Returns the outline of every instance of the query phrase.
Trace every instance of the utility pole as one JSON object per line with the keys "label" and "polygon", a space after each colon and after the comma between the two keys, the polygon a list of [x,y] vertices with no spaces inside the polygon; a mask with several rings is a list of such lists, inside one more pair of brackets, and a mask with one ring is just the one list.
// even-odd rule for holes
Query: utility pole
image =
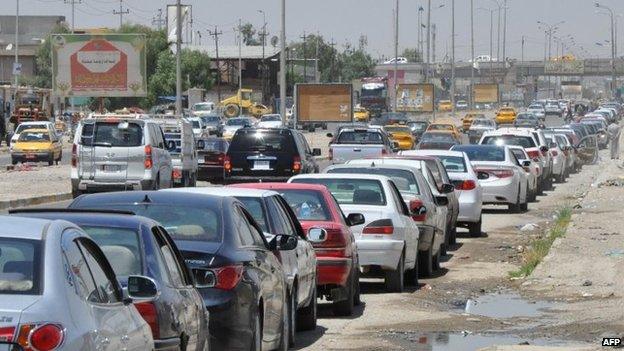
{"label": "utility pole", "polygon": [[504,0],[503,9],[504,13],[503,24],[503,46],[502,51],[504,67],[505,67],[506,63],[506,38],[507,18],[507,0]]}
{"label": "utility pole", "polygon": [[159,31],[162,30],[162,26],[166,23],[166,21],[163,17],[162,9],[159,8],[158,10],[158,14],[153,18],[152,23],[154,25],[156,25]]}
{"label": "utility pole", "polygon": [[317,32],[315,47],[315,83],[319,84],[320,80],[319,67],[318,63],[319,59],[319,50],[320,34]]}
{"label": "utility pole", "polygon": [[417,23],[418,27],[417,35],[418,39],[418,51],[420,54],[421,58],[424,62],[423,53],[423,47],[422,26],[422,13],[424,10],[422,6],[419,6],[418,11],[418,19]]}
{"label": "utility pole", "polygon": [[215,57],[216,61],[217,81],[217,87],[218,101],[221,101],[221,74],[219,56],[219,36],[223,34],[221,31],[218,31],[218,27],[216,25],[213,31],[208,30],[209,35],[213,36],[214,37],[215,45]]}
{"label": "utility pole", "polygon": [[490,9],[490,56],[489,60],[490,72],[490,76],[492,80],[492,84],[494,82],[493,69],[493,15],[494,9]]}
{"label": "utility pole", "polygon": [[331,40],[329,44],[330,45],[332,49],[332,53],[330,65],[330,79],[333,83],[335,81],[334,70],[335,53],[334,48],[336,45],[336,43],[332,37]]}
{"label": "utility pole", "polygon": [[304,30],[303,36],[299,37],[303,40],[303,59],[304,63],[303,74],[303,80],[305,84],[307,81],[307,66],[306,41],[307,37],[305,32]]}
{"label": "utility pole", "polygon": [[16,0],[16,7],[15,30],[15,46],[14,67],[13,71],[14,75],[15,90],[14,101],[14,108],[17,100],[17,95],[19,87],[19,73],[22,73],[16,70],[19,63],[19,0]]}
{"label": "utility pole", "polygon": [[430,58],[431,58],[430,54],[431,48],[431,0],[428,0],[427,17],[427,34],[426,32],[427,38],[426,37],[427,49],[426,59],[425,72],[425,81],[428,82],[429,77],[429,73],[431,61]]}
{"label": "utility pole", "polygon": [[615,97],[615,93],[617,88],[616,65],[615,66],[616,54],[616,47],[615,21],[614,17],[615,17],[613,10],[609,7],[601,4],[599,2],[595,2],[595,7],[604,9],[608,11],[610,16],[611,34],[611,70],[612,80],[611,84],[612,96]]}
{"label": "utility pole", "polygon": [[470,19],[471,25],[471,58],[473,63],[471,66],[471,75],[469,95],[470,99],[470,108],[473,109],[474,107],[473,89],[474,83],[474,59],[475,61],[474,43],[474,0],[470,0],[470,15],[471,21]]}
{"label": "utility pole", "polygon": [[501,30],[501,12],[502,10],[500,4],[497,3],[498,7],[498,19],[497,38],[497,61],[501,61],[500,50]]}
{"label": "utility pole", "polygon": [[242,25],[242,21],[239,17],[238,26],[238,52],[239,56],[238,63],[238,79],[239,93],[242,88],[242,30],[241,32]]}
{"label": "utility pole", "polygon": [[125,14],[129,14],[129,9],[123,10],[123,0],[119,0],[119,11],[113,10],[113,14],[115,15],[119,15],[120,21],[120,28],[122,27],[123,23],[123,15]]}
{"label": "utility pole", "polygon": [[399,0],[396,0],[395,15],[395,33],[394,52],[395,50],[393,81],[393,95],[392,93],[393,101],[393,111],[396,112],[397,106],[397,90],[398,84],[397,80],[398,60],[398,52],[399,30]]}
{"label": "utility pole", "polygon": [[266,66],[265,57],[266,37],[267,33],[266,32],[266,25],[267,27],[266,18],[266,14],[262,9],[257,11],[263,15],[263,23],[261,36],[262,44],[262,64],[261,77],[262,93],[263,103],[265,103],[266,97]]}
{"label": "utility pole", "polygon": [[436,44],[437,28],[435,23],[433,24],[432,25],[432,48],[432,62],[435,62],[436,60]]}
{"label": "utility pole", "polygon": [[285,52],[286,48],[286,4],[285,6],[286,0],[281,0],[281,7],[280,40],[280,112],[282,121],[285,126],[286,124],[286,60]]}
{"label": "utility pole", "polygon": [[524,55],[525,41],[525,37],[523,34],[521,41],[521,62],[524,62]]}
{"label": "utility pole", "polygon": [[175,106],[176,110],[176,115],[181,117],[182,113],[182,88],[181,65],[182,33],[182,15],[181,0],[177,0],[176,5],[176,102]]}
{"label": "utility pole", "polygon": [[456,86],[455,77],[455,0],[451,0],[451,11],[452,15],[451,28],[452,35],[451,40],[451,87],[450,91],[451,95],[452,112],[452,116],[455,117],[456,108],[455,101]]}
{"label": "utility pole", "polygon": [[75,28],[75,4],[79,4],[83,1],[81,0],[64,0],[65,5],[66,4],[70,4],[71,6],[71,32],[73,35]]}

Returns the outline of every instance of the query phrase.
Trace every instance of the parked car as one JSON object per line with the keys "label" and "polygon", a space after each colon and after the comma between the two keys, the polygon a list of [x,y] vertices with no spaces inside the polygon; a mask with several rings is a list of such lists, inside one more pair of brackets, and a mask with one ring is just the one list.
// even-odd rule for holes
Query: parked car
{"label": "parked car", "polygon": [[415,144],[415,140],[413,136],[410,128],[405,125],[393,124],[382,127],[392,142],[397,142],[399,150],[409,150],[414,148]]}
{"label": "parked car", "polygon": [[134,303],[136,308],[151,328],[155,350],[206,350],[209,341],[208,324],[208,315],[201,296],[194,286],[194,280],[181,255],[166,230],[153,220],[128,213],[84,210],[52,209],[28,209],[11,211],[11,213],[18,216],[51,220],[64,220],[79,226],[100,248],[110,263],[115,274],[123,289],[129,289],[129,276],[145,276],[157,283],[159,294],[154,300]]}
{"label": "parked car", "polygon": [[292,176],[298,174],[317,173],[319,168],[314,156],[320,156],[320,149],[311,149],[302,134],[296,130],[284,128],[273,129],[245,128],[237,131],[226,153],[224,163],[224,180],[226,184],[233,183],[267,181],[285,181]]}
{"label": "parked car", "polygon": [[16,142],[12,143],[10,148],[11,162],[14,166],[19,162],[23,163],[28,162],[47,162],[50,167],[55,163],[58,164],[62,157],[62,144],[56,133],[47,129],[25,129],[20,132],[19,137]]}
{"label": "parked car", "polygon": [[[202,188],[189,188],[170,190],[185,193],[202,194],[216,196],[231,196],[242,202],[245,207],[261,228],[266,239],[269,243],[276,235],[286,235],[292,237],[297,243],[296,249],[287,251],[276,251],[275,253],[282,265],[288,285],[288,305],[290,316],[289,320],[290,344],[294,346],[295,334],[296,330],[312,330],[316,328],[316,262],[316,257],[312,246],[306,237],[294,213],[284,199],[276,191],[242,188],[204,187]],[[301,324],[296,323],[301,320]]]}
{"label": "parked car", "polygon": [[451,148],[452,146],[461,144],[461,142],[455,137],[453,133],[446,131],[426,131],[422,136],[416,148],[421,150],[426,149],[432,149],[447,150]]}
{"label": "parked car", "polygon": [[370,174],[387,176],[393,181],[410,211],[412,218],[418,226],[420,235],[418,249],[418,272],[420,276],[429,277],[436,271],[440,269],[440,258],[445,242],[447,207],[439,206],[431,191],[430,187],[419,169],[413,166],[377,164],[374,160],[367,164],[350,164],[329,166],[323,173],[336,174]]}
{"label": "parked car", "polygon": [[158,221],[170,234],[192,272],[198,289],[210,314],[209,326],[212,350],[286,349],[288,344],[289,321],[286,278],[282,266],[273,251],[295,249],[296,241],[286,236],[276,236],[271,242],[267,242],[260,227],[240,201],[230,197],[219,197],[207,195],[158,191],[136,191],[84,195],[70,204],[69,208],[119,210],[132,212]]}
{"label": "parked car", "polygon": [[481,235],[482,231],[482,212],[483,192],[476,173],[473,168],[466,154],[462,152],[454,151],[430,150],[416,150],[402,155],[410,156],[409,155],[434,157],[440,160],[446,170],[458,196],[459,212],[457,219],[457,225],[468,228],[471,237],[477,237]]}
{"label": "parked car", "polygon": [[131,303],[149,302],[158,297],[158,287],[152,279],[141,276],[128,276],[129,287],[125,295],[107,258],[94,241],[83,231],[75,225],[65,221],[5,216],[0,216],[2,227],[0,231],[0,249],[4,256],[0,264],[2,279],[0,313],[3,317],[1,332],[3,342],[11,342],[14,346],[5,346],[7,350],[55,350],[61,347],[66,350],[113,351],[124,349],[131,351],[153,350],[154,345],[149,325]]}
{"label": "parked car", "polygon": [[224,163],[226,154],[229,147],[229,142],[222,138],[214,137],[209,137],[205,138],[202,138],[197,141],[198,146],[197,150],[198,170],[198,180],[214,182],[222,182],[224,174]]}
{"label": "parked car", "polygon": [[[46,129],[52,134],[56,135],[57,131],[53,122],[41,121],[31,121],[27,122],[23,122],[18,125],[12,133],[8,133],[6,141],[8,146],[10,146],[15,143],[18,139],[22,131],[29,129]],[[60,134],[56,136],[60,138]]]}
{"label": "parked car", "polygon": [[277,114],[268,114],[260,117],[260,119],[257,125],[258,128],[282,128],[283,126],[281,115]]}
{"label": "parked car", "polygon": [[532,202],[536,201],[536,197],[539,191],[539,181],[541,174],[541,168],[539,164],[530,158],[530,157],[526,151],[523,147],[519,146],[511,145],[513,146],[508,146],[512,152],[523,166],[523,168],[527,174],[528,184],[528,201]]}
{"label": "parked car", "polygon": [[513,124],[515,120],[517,113],[514,107],[501,107],[496,113],[495,121],[498,125],[505,124]]}
{"label": "parked car", "polygon": [[545,134],[546,138],[549,143],[549,151],[553,159],[553,175],[558,183],[563,183],[567,177],[567,165],[568,163],[566,154],[563,152],[565,147],[565,141],[562,140],[563,136],[558,136],[555,134]]}
{"label": "parked car", "polygon": [[120,190],[138,190],[168,188],[172,183],[172,159],[166,147],[164,134],[158,124],[152,121],[130,117],[123,118],[112,115],[85,119],[81,121],[77,128],[72,149],[71,172],[72,195],[76,197],[84,193]]}
{"label": "parked car", "polygon": [[360,304],[359,263],[355,239],[350,227],[364,224],[364,216],[358,213],[351,213],[348,217],[344,215],[335,199],[326,187],[322,185],[286,183],[249,183],[233,185],[237,187],[268,189],[279,192],[295,213],[307,237],[311,242],[317,256],[317,294],[332,302],[332,312],[338,316],[351,316],[354,312],[354,306]]}
{"label": "parked car", "polygon": [[391,142],[385,132],[378,128],[342,128],[334,141],[329,146],[329,158],[333,164],[344,163],[350,160],[369,157],[377,157],[395,152],[398,148],[398,143]]}
{"label": "parked car", "polygon": [[478,176],[479,182],[483,189],[483,204],[501,204],[508,205],[510,212],[519,212],[527,210],[528,196],[527,192],[528,186],[527,175],[522,167],[531,165],[528,163],[520,164],[508,146],[482,145],[461,145],[453,148],[452,151],[460,151],[466,153]]}
{"label": "parked car", "polygon": [[248,117],[236,117],[230,118],[225,122],[223,129],[223,133],[222,135],[227,141],[231,141],[235,134],[238,129],[245,128],[250,128],[255,126],[255,122],[252,118]]}
{"label": "parked car", "polygon": [[418,277],[417,257],[419,237],[419,230],[394,183],[388,177],[375,175],[332,174],[297,175],[290,179],[289,183],[297,183],[320,184],[325,185],[336,199],[344,213],[362,213],[366,219],[364,224],[352,227],[355,234],[361,271],[365,275],[380,276],[384,277],[386,292],[403,292],[405,280],[409,285],[416,285]]}
{"label": "parked car", "polygon": [[484,118],[478,118],[473,120],[471,125],[467,132],[469,143],[477,143],[480,139],[484,132],[496,130],[497,127],[495,121],[490,119]]}

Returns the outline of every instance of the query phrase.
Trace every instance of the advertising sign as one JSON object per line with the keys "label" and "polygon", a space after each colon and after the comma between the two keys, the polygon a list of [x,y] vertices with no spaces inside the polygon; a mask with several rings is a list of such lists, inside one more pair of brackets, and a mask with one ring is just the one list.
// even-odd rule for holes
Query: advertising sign
{"label": "advertising sign", "polygon": [[351,122],[353,119],[353,88],[351,84],[296,84],[296,112],[297,122]]}
{"label": "advertising sign", "polygon": [[559,60],[557,61],[549,61],[545,63],[545,68],[544,72],[547,74],[556,74],[565,75],[569,74],[574,75],[580,75],[584,74],[585,70],[584,61],[579,61],[573,60],[571,61]]}
{"label": "advertising sign", "polygon": [[474,84],[473,89],[474,103],[494,103],[499,101],[499,88],[497,84]]}
{"label": "advertising sign", "polygon": [[433,112],[434,108],[434,84],[400,84],[397,89],[397,111],[406,112]]}
{"label": "advertising sign", "polygon": [[63,96],[109,97],[129,97],[146,96],[147,92],[145,36],[136,34],[106,34],[100,35],[78,34],[52,34],[52,87],[54,95]]}

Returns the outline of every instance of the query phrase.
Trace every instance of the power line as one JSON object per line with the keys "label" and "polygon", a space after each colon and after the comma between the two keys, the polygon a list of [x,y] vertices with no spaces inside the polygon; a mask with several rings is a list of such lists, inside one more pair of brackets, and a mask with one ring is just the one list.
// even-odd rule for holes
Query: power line
{"label": "power line", "polygon": [[209,35],[214,37],[215,45],[216,71],[217,69],[217,87],[218,101],[221,101],[221,89],[220,85],[221,81],[221,73],[218,47],[219,49],[219,36],[223,34],[223,32],[218,30],[218,26],[214,26],[214,31],[208,30],[207,30]]}
{"label": "power line", "polygon": [[159,8],[158,11],[157,15],[154,16],[152,20],[152,24],[157,26],[157,27],[159,31],[161,30],[163,25],[166,24],[166,19],[163,18],[163,13],[161,8]]}
{"label": "power line", "polygon": [[119,11],[115,10],[113,10],[113,14],[115,15],[119,15],[120,21],[120,28],[122,27],[123,23],[123,15],[125,14],[129,14],[130,12],[128,8],[125,9],[127,10],[123,10],[123,0],[119,0]]}

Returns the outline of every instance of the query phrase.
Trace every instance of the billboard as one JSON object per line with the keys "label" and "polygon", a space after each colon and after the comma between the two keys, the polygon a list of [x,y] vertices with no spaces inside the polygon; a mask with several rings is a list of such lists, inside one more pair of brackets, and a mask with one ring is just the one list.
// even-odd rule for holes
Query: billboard
{"label": "billboard", "polygon": [[433,112],[434,108],[434,84],[400,84],[397,89],[397,111],[406,112]]}
{"label": "billboard", "polygon": [[296,113],[297,122],[351,122],[353,119],[353,88],[351,84],[296,84],[296,100],[295,105],[297,110]]}
{"label": "billboard", "polygon": [[146,47],[145,35],[133,34],[51,34],[52,52],[52,86],[53,94],[60,96],[109,97],[134,97],[147,95],[146,60],[145,46]]}
{"label": "billboard", "polygon": [[499,101],[499,86],[496,84],[473,84],[473,95],[475,103],[494,103]]}
{"label": "billboard", "polygon": [[548,61],[545,63],[544,72],[546,74],[554,74],[565,75],[569,74],[574,75],[580,75],[584,74],[585,70],[584,61],[579,61],[573,60],[571,61],[560,60],[556,61]]}

